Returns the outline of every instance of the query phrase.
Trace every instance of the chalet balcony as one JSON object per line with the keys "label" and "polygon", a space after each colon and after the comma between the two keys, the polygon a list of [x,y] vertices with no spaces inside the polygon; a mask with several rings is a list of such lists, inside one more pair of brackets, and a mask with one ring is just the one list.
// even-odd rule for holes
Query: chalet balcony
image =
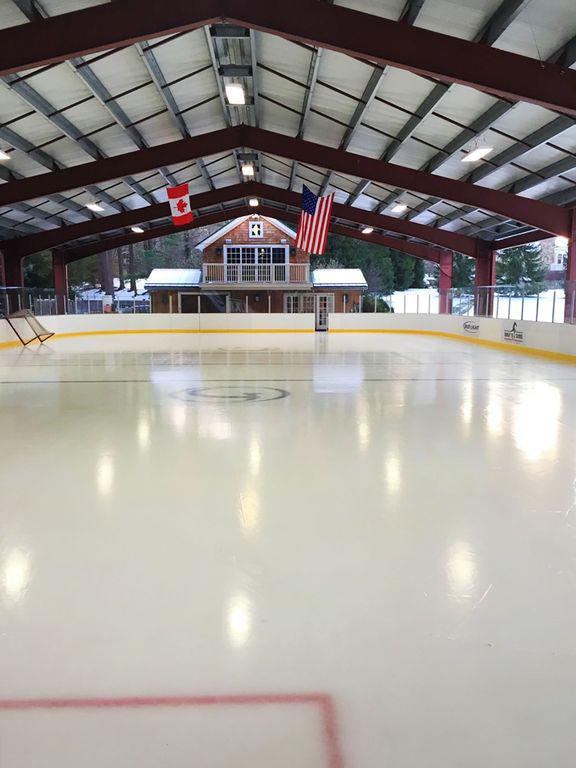
{"label": "chalet balcony", "polygon": [[306,284],[310,282],[310,269],[309,264],[237,264],[209,263],[203,265],[203,284],[263,284],[267,285],[280,284]]}

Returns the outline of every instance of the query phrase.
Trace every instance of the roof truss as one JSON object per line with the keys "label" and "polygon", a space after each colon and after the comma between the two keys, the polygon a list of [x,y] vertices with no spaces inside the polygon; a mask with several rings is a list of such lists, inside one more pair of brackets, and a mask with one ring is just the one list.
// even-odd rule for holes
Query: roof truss
{"label": "roof truss", "polygon": [[557,235],[570,236],[571,215],[569,211],[545,202],[434,175],[333,148],[249,126],[236,126],[201,135],[85,164],[11,182],[0,186],[0,205],[8,205],[57,193],[83,186],[87,183],[93,184],[213,154],[245,147],[346,174],[443,198],[496,213]]}
{"label": "roof truss", "polygon": [[96,6],[0,31],[0,74],[8,74],[59,62],[86,54],[168,35],[223,21],[275,34],[305,43],[368,59],[381,66],[390,65],[447,82],[461,83],[513,101],[526,101],[576,116],[576,73],[556,63],[546,63],[457,38],[316,0],[293,0],[289,3],[270,3],[265,0],[196,0],[193,5],[187,0],[124,0]]}

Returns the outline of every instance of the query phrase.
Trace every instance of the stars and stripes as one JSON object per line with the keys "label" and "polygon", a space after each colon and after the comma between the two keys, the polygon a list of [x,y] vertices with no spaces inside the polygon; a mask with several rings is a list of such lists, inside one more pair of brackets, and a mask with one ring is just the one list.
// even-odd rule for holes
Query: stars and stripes
{"label": "stars and stripes", "polygon": [[335,193],[322,197],[316,197],[307,186],[303,186],[300,221],[296,241],[296,247],[312,254],[323,255],[326,247],[330,218]]}
{"label": "stars and stripes", "polygon": [[188,184],[183,184],[176,187],[167,188],[167,195],[171,210],[173,224],[176,226],[182,226],[191,223],[194,217],[190,207],[190,193]]}

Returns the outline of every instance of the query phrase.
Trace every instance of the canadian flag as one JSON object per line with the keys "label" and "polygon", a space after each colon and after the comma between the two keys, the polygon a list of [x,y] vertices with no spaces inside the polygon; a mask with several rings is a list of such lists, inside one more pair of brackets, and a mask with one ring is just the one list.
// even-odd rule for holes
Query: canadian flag
{"label": "canadian flag", "polygon": [[167,188],[168,201],[170,205],[173,222],[175,226],[182,226],[191,223],[194,217],[190,207],[190,196],[188,184],[183,184],[176,187]]}

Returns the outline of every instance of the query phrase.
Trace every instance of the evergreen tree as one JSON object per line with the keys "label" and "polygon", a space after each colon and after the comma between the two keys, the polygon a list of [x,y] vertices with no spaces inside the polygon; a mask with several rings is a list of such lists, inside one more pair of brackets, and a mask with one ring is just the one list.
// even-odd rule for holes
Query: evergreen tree
{"label": "evergreen tree", "polygon": [[383,246],[338,235],[329,234],[325,256],[319,257],[315,256],[311,257],[311,268],[331,267],[335,264],[344,268],[358,268],[362,270],[368,284],[368,291],[387,294],[394,290],[394,270],[389,249]]}
{"label": "evergreen tree", "polygon": [[415,259],[414,266],[414,277],[412,287],[415,288],[423,288],[425,285],[424,281],[425,273],[425,262],[421,259]]}
{"label": "evergreen tree", "polygon": [[53,288],[52,259],[51,254],[47,253],[39,253],[31,256],[25,259],[23,271],[24,282],[24,286],[28,288],[44,289]]}
{"label": "evergreen tree", "polygon": [[541,285],[544,281],[548,270],[542,259],[540,246],[536,244],[529,244],[505,249],[499,252],[497,260],[497,282],[501,284],[516,286],[527,283],[531,284],[536,290],[541,290]]}
{"label": "evergreen tree", "polygon": [[475,263],[473,259],[455,252],[453,260],[453,268],[452,281],[453,287],[457,288],[468,287],[472,285],[474,281],[474,277]]}
{"label": "evergreen tree", "polygon": [[414,258],[398,252],[393,252],[392,262],[394,269],[394,276],[395,290],[400,291],[406,290],[412,287],[414,282]]}

